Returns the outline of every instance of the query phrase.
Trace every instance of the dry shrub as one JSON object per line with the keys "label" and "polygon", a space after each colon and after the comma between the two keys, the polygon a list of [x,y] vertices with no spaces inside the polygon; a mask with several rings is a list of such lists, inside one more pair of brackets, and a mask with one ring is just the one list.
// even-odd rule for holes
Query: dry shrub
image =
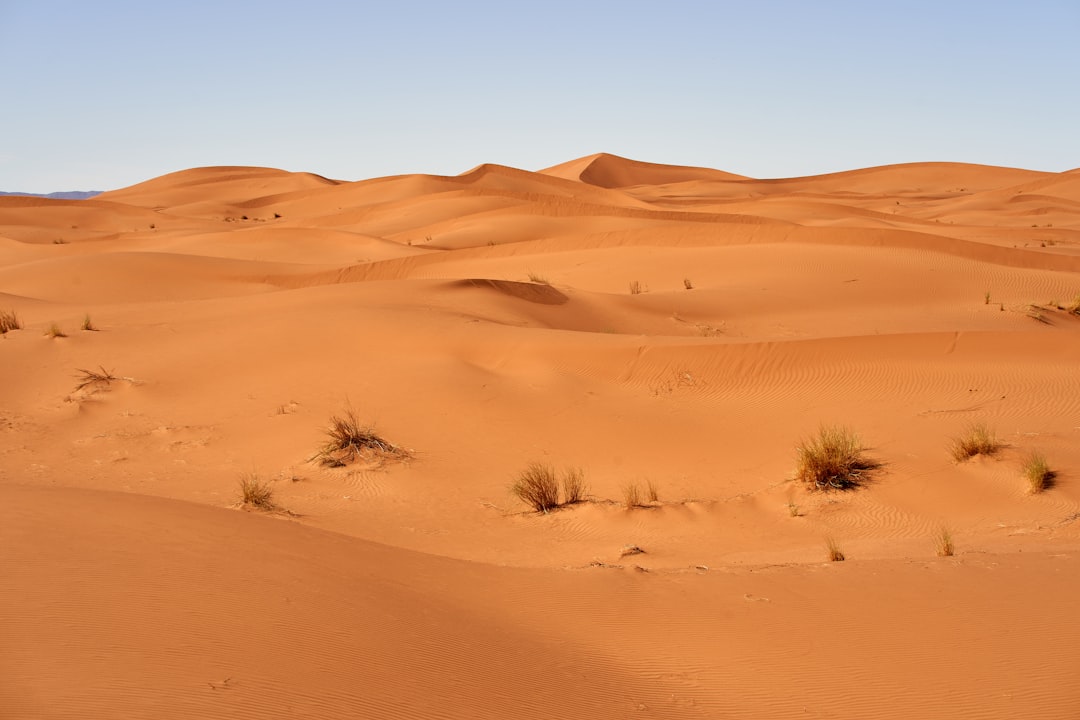
{"label": "dry shrub", "polygon": [[1071,303],[1065,307],[1065,310],[1070,313],[1076,314],[1080,314],[1080,295],[1077,295],[1075,299]]}
{"label": "dry shrub", "polygon": [[636,483],[630,483],[623,486],[623,502],[626,509],[630,509],[643,506],[640,489]]}
{"label": "dry shrub", "polygon": [[1031,451],[1025,458],[1022,465],[1023,474],[1028,483],[1029,493],[1034,494],[1040,493],[1049,486],[1053,478],[1053,473],[1050,469],[1044,455],[1037,451]]}
{"label": "dry shrub", "polygon": [[529,272],[528,275],[529,280],[534,283],[546,285],[550,285],[550,282],[548,278],[537,273],[533,272]]}
{"label": "dry shrub", "polygon": [[936,552],[939,557],[949,557],[954,555],[954,546],[950,531],[943,526],[935,538]]}
{"label": "dry shrub", "polygon": [[98,329],[93,323],[91,318],[89,314],[85,314],[81,327],[82,331],[98,331]]}
{"label": "dry shrub", "polygon": [[15,312],[13,311],[0,311],[0,334],[5,334],[10,331],[13,330],[21,329],[22,326]]}
{"label": "dry shrub", "polygon": [[659,502],[658,490],[653,481],[649,480],[646,487],[646,495],[649,502]]}
{"label": "dry shrub", "polygon": [[564,472],[562,484],[563,484],[563,503],[568,505],[578,503],[584,500],[587,490],[584,473],[580,468],[569,468]]}
{"label": "dry shrub", "polygon": [[692,290],[693,286],[692,281],[688,278],[684,278],[683,282],[684,284],[684,288],[687,290]]}
{"label": "dry shrub", "polygon": [[629,290],[630,294],[635,295],[640,294],[646,291],[647,289],[639,280],[634,280],[629,283]]}
{"label": "dry shrub", "polygon": [[998,441],[994,432],[984,423],[976,423],[969,426],[961,436],[953,439],[950,450],[953,457],[957,462],[963,462],[977,455],[994,455],[1003,445]]}
{"label": "dry shrub", "polygon": [[311,460],[318,459],[321,464],[330,467],[341,467],[362,459],[401,459],[409,456],[408,451],[389,442],[377,434],[372,427],[362,424],[354,410],[350,408],[341,415],[331,416],[329,428],[325,431],[328,441]]}
{"label": "dry shrub", "polygon": [[827,557],[830,562],[837,562],[846,560],[844,553],[841,550],[836,542],[832,537],[828,537],[826,540]]}
{"label": "dry shrub", "polygon": [[45,335],[51,338],[60,338],[67,337],[60,327],[57,323],[53,322],[46,331]]}
{"label": "dry shrub", "polygon": [[555,470],[551,465],[533,462],[529,464],[510,488],[513,494],[538,512],[545,512],[558,507],[559,486]]}
{"label": "dry shrub", "polygon": [[797,447],[797,459],[796,478],[816,489],[846,489],[859,485],[865,473],[876,468],[877,464],[865,456],[858,436],[847,428],[840,426],[821,426],[816,437],[802,441]]}
{"label": "dry shrub", "polygon": [[79,370],[80,375],[76,376],[78,383],[75,388],[76,391],[91,387],[95,387],[101,385],[107,386],[117,379],[112,373],[99,366],[99,371]]}
{"label": "dry shrub", "polygon": [[240,477],[239,482],[242,504],[264,510],[273,510],[277,507],[273,501],[273,490],[269,483],[260,480],[255,473],[246,473]]}

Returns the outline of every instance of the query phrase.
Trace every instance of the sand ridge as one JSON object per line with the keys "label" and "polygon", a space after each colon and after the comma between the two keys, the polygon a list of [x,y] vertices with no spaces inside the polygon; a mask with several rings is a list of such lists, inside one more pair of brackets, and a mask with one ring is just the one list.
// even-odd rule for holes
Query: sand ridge
{"label": "sand ridge", "polygon": [[[0,702],[21,717],[221,717],[1071,717],[1079,659],[1070,603],[1080,542],[1080,313],[1080,175],[949,163],[912,163],[811,177],[759,180],[718,170],[640,162],[602,153],[534,172],[485,163],[455,176],[407,175],[350,182],[267,168],[195,168],[81,201],[0,197],[0,312],[14,312],[23,326],[0,336],[0,494],[13,517],[0,527],[0,636],[13,639],[0,654]],[[794,480],[795,446],[825,423],[849,425],[879,466],[860,489],[819,493]],[[409,456],[329,468],[313,461],[331,416],[350,408]],[[536,514],[509,493],[508,486],[531,460],[585,472],[586,502]],[[995,455],[956,462],[949,441],[981,421],[1002,441]],[[238,479],[253,475],[271,487],[278,511],[238,507]],[[1031,495],[1021,469],[1031,451],[1043,452],[1055,474],[1048,489]],[[844,549],[845,563],[826,563],[826,537]],[[955,542],[955,556],[935,555],[943,529]],[[645,494],[638,507],[625,507],[629,485]]]}

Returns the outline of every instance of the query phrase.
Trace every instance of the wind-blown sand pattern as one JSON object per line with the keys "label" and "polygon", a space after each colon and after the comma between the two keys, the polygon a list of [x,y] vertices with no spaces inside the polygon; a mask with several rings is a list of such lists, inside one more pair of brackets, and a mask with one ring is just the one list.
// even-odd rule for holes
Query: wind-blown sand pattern
{"label": "wind-blown sand pattern", "polygon": [[[1080,686],[1080,481],[1080,175],[947,163],[897,165],[805,178],[758,180],[710,169],[648,164],[601,153],[535,173],[487,164],[455,177],[409,175],[349,183],[259,167],[190,169],[82,201],[0,196],[0,311],[14,311],[23,326],[0,336],[0,611],[0,716],[16,718],[1076,718]],[[878,466],[856,490],[819,492],[794,479],[796,445],[826,424],[851,427]],[[316,461],[330,417],[349,408],[406,453],[329,468]],[[531,461],[585,471],[587,501],[537,514],[507,490]],[[950,442],[980,421],[996,432],[1001,450],[957,463]],[[273,490],[274,511],[240,506],[238,479],[253,474]],[[1021,466],[1030,451],[1043,452],[1054,475],[1045,491],[1031,494]],[[946,528],[956,554],[939,558],[935,541]],[[846,562],[827,562],[826,537],[842,548]],[[625,507],[626,485],[642,489],[641,507]]]}

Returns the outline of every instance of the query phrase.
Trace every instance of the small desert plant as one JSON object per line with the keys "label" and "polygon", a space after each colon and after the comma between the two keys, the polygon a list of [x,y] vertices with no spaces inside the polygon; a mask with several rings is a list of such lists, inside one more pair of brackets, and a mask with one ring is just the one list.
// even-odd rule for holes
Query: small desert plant
{"label": "small desert plant", "polygon": [[546,285],[550,285],[549,279],[537,273],[533,272],[528,272],[528,278],[531,282]]}
{"label": "small desert plant", "polygon": [[640,489],[636,483],[630,483],[623,486],[623,503],[626,509],[630,509],[642,506]]}
{"label": "small desert plant", "polygon": [[256,474],[248,473],[241,476],[239,483],[242,504],[265,510],[272,510],[276,508],[273,498],[273,490],[269,483],[260,480]]}
{"label": "small desert plant", "polygon": [[646,486],[646,491],[645,493],[647,497],[649,502],[659,502],[659,497],[658,490],[653,481],[649,480]]}
{"label": "small desert plant", "polygon": [[80,375],[77,376],[78,383],[75,390],[81,390],[88,387],[103,385],[107,386],[117,379],[112,373],[99,366],[99,371],[79,370]]}
{"label": "small desert plant", "polygon": [[936,554],[940,557],[948,557],[953,556],[955,550],[950,531],[946,527],[942,527],[935,537]]}
{"label": "small desert plant", "polygon": [[874,469],[878,465],[863,455],[863,449],[857,435],[845,427],[821,426],[816,437],[802,441],[797,447],[797,461],[796,478],[816,489],[846,489],[858,485],[867,471]]}
{"label": "small desert plant", "polygon": [[844,561],[846,559],[844,554],[839,547],[835,540],[831,537],[826,537],[826,543],[827,557],[830,562]]}
{"label": "small desert plant", "polygon": [[683,282],[685,290],[691,290],[693,289],[693,285],[690,279],[688,278],[684,278]]}
{"label": "small desert plant", "polygon": [[510,487],[511,493],[539,512],[545,513],[558,506],[558,494],[559,488],[556,473],[552,466],[535,462],[529,464]]}
{"label": "small desert plant", "polygon": [[81,325],[81,329],[84,331],[97,331],[98,329],[93,323],[91,318],[89,314],[86,314]]}
{"label": "small desert plant", "polygon": [[1044,312],[1042,307],[1034,304],[1029,304],[1025,311],[1026,316],[1040,323],[1049,325],[1051,323]]}
{"label": "small desert plant", "polygon": [[51,338],[60,338],[67,337],[60,327],[57,323],[53,322],[46,331],[45,335]]}
{"label": "small desert plant", "polygon": [[989,291],[984,292],[984,304],[989,304],[991,295]]}
{"label": "small desert plant", "polygon": [[408,457],[408,451],[387,441],[376,433],[373,428],[362,424],[354,410],[349,408],[341,416],[335,415],[331,417],[329,426],[325,432],[328,440],[312,460],[317,459],[325,466],[340,467],[364,458],[399,458]]}
{"label": "small desert plant", "polygon": [[13,311],[0,311],[0,334],[5,334],[10,331],[13,330],[21,329],[21,324],[15,312]]}
{"label": "small desert plant", "polygon": [[1022,465],[1023,474],[1028,483],[1030,494],[1038,494],[1047,488],[1053,478],[1053,473],[1050,469],[1044,455],[1037,451],[1031,451],[1025,458]]}
{"label": "small desert plant", "polygon": [[1066,311],[1073,314],[1080,314],[1080,295],[1077,295],[1075,299],[1068,305],[1065,308]]}
{"label": "small desert plant", "polygon": [[67,241],[62,238],[57,238],[52,241],[53,244],[58,245],[67,244]]}
{"label": "small desert plant", "polygon": [[586,488],[584,472],[579,468],[569,468],[564,473],[562,482],[563,488],[563,503],[568,505],[578,503],[584,500],[586,492]]}
{"label": "small desert plant", "polygon": [[639,280],[634,280],[629,283],[629,290],[630,294],[635,295],[640,294],[646,291],[647,289]]}
{"label": "small desert plant", "polygon": [[975,423],[967,428],[964,434],[954,439],[951,446],[951,453],[956,462],[962,462],[977,455],[992,455],[1000,449],[1001,445],[994,433],[985,423]]}
{"label": "small desert plant", "polygon": [[790,517],[798,517],[801,515],[800,506],[793,501],[789,501],[787,505]]}

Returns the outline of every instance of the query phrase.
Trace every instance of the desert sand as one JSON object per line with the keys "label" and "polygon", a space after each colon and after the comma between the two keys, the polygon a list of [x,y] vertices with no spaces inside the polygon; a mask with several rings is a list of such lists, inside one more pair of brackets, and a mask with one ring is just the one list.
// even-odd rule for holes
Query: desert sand
{"label": "desert sand", "polygon": [[[453,177],[413,175],[348,182],[266,168],[218,167],[185,170],[82,201],[0,196],[0,307],[22,325],[0,336],[0,715],[30,718],[1078,718],[1080,710],[1080,313],[1080,174],[947,163],[893,165],[811,177],[759,180],[713,169],[650,164],[600,153],[535,172],[487,164]],[[877,466],[852,490],[819,490],[796,478],[796,446],[826,424],[849,427]],[[586,501],[536,513],[508,488],[533,462],[584,472]],[[366,456],[336,468],[317,461],[331,417],[350,409],[404,454]],[[997,434],[998,451],[957,461],[949,445],[978,422]],[[1044,490],[1032,493],[1022,469],[1031,452],[1043,453],[1053,474]],[[242,477],[273,490],[272,508],[241,503]],[[629,484],[643,492],[636,507],[624,502]],[[829,538],[847,558],[829,562]]]}

